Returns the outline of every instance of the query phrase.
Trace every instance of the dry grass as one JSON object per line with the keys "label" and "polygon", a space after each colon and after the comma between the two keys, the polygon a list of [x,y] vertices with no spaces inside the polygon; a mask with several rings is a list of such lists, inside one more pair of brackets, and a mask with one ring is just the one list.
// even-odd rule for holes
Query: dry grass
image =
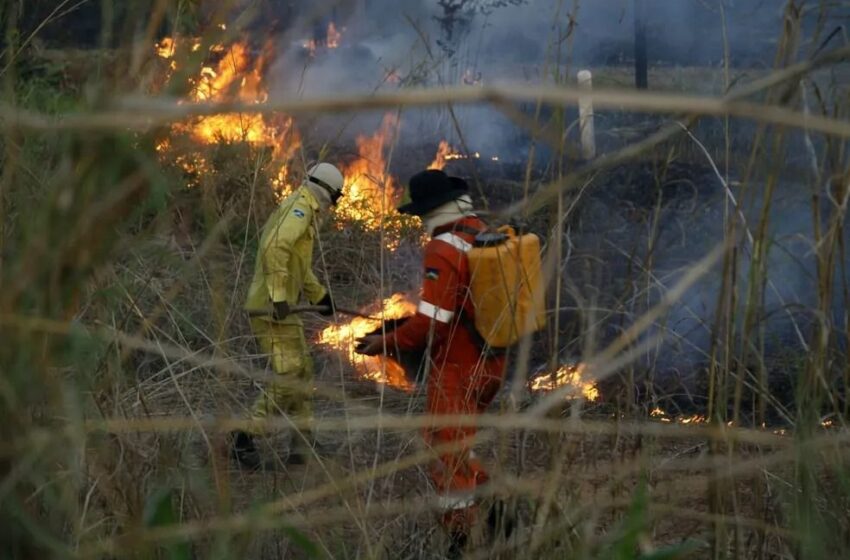
{"label": "dry grass", "polygon": [[[544,84],[509,87],[403,89],[393,93],[300,100],[272,98],[263,104],[185,104],[146,93],[158,69],[134,44],[107,56],[112,71],[91,79],[96,101],[28,69],[27,38],[9,24],[2,77],[8,94],[0,106],[2,146],[0,257],[0,436],[0,545],[4,557],[222,557],[440,558],[445,548],[426,466],[442,450],[425,447],[418,435],[423,426],[476,424],[477,448],[493,469],[493,484],[481,489],[481,499],[505,498],[517,514],[518,529],[508,541],[477,534],[468,556],[475,558],[840,558],[847,554],[850,530],[846,383],[850,382],[846,212],[850,196],[846,143],[849,132],[846,84],[820,78],[845,71],[850,48],[837,48],[807,59],[799,49],[800,14],[789,6],[773,70],[733,84],[728,65],[717,96],[602,88],[592,93],[596,108],[615,124],[641,112],[660,125],[590,162],[574,161],[568,111],[584,93],[568,84],[568,41],[553,45]],[[501,200],[482,178],[495,220],[524,215],[545,238],[553,308],[572,308],[573,324],[561,324],[560,312],[547,333],[519,348],[508,385],[489,413],[478,417],[427,417],[422,388],[408,395],[361,379],[338,353],[317,347],[316,418],[307,424],[279,418],[265,423],[267,470],[242,473],[229,461],[226,433],[241,426],[260,382],[268,377],[241,309],[258,229],[274,203],[269,148],[238,144],[204,148],[217,172],[196,178],[156,152],[155,145],[176,119],[235,111],[299,115],[488,103],[528,130],[535,145],[547,145],[546,161],[533,149]],[[605,254],[628,256],[628,273],[601,288],[592,280],[603,254],[575,255],[572,242],[593,194],[613,186],[623,166],[649,165],[662,193],[671,163],[705,166],[721,186],[720,235],[671,274],[653,261],[665,210],[663,194],[631,209],[646,233],[644,254],[623,243]],[[785,155],[800,145],[809,163],[799,184],[810,189],[815,231],[798,233],[810,242],[810,279],[817,297],[804,311],[782,304],[794,326],[795,341],[780,365],[771,353],[767,302],[785,287],[772,268],[771,209],[791,171]],[[418,245],[412,234],[395,253],[382,248],[381,233],[323,225],[318,266],[345,307],[357,307],[388,293],[416,288]],[[641,365],[661,344],[671,309],[707,278],[717,283],[716,307],[706,314],[709,340],[691,397],[708,422],[698,424],[664,423],[647,415],[656,404],[682,402],[653,381],[664,373]],[[564,392],[530,395],[524,382],[538,365],[561,362],[567,354],[580,355],[606,395],[602,403],[568,401]],[[317,433],[327,452],[303,468],[285,465],[289,441],[306,427]],[[339,148],[308,137],[293,166]],[[146,33],[150,44],[162,19],[185,17],[156,1]],[[774,366],[791,382],[787,392],[776,389]],[[322,317],[306,321],[311,336],[329,323]],[[668,87],[690,89],[695,74]],[[389,159],[405,159],[401,143]],[[619,85],[616,70],[601,80]],[[137,69],[131,81],[120,69]]]}

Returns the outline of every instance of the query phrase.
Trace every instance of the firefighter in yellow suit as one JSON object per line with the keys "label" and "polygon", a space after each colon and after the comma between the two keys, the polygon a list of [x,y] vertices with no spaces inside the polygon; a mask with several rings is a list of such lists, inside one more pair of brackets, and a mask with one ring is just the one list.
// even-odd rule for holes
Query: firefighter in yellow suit
{"label": "firefighter in yellow suit", "polygon": [[[261,234],[253,277],[244,308],[251,314],[251,327],[262,353],[267,356],[279,382],[271,382],[262,390],[253,407],[252,419],[259,420],[279,414],[302,418],[309,417],[311,413],[313,366],[300,318],[289,310],[304,296],[313,304],[326,307],[322,314],[333,314],[333,303],[327,290],[316,277],[311,268],[317,224],[342,195],[343,175],[334,165],[320,163],[309,169],[302,186],[284,200],[268,219]],[[233,455],[242,466],[253,469],[260,468],[260,458],[251,433],[236,432],[232,435]],[[287,462],[298,464],[305,462],[298,443],[304,440],[295,433]]]}

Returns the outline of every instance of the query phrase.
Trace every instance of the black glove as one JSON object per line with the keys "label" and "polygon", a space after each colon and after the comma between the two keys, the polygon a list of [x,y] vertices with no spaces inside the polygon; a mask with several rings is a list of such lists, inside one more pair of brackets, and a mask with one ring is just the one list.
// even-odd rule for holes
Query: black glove
{"label": "black glove", "polygon": [[322,299],[318,301],[316,305],[319,306],[325,307],[328,309],[323,311],[319,311],[320,315],[327,316],[333,315],[335,308],[330,293],[326,293],[326,295]]}
{"label": "black glove", "polygon": [[290,305],[285,301],[278,302],[273,302],[273,318],[276,320],[281,321],[285,319],[290,313]]}
{"label": "black glove", "polygon": [[382,335],[368,335],[361,338],[356,341],[355,352],[362,355],[371,356],[375,356],[381,354],[384,349],[384,340]]}

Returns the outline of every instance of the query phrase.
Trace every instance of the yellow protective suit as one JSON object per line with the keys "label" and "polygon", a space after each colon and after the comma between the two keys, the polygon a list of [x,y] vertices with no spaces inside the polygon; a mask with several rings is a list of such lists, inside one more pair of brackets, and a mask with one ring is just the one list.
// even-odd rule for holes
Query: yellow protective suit
{"label": "yellow protective suit", "polygon": [[[260,240],[253,278],[248,293],[245,309],[252,312],[270,311],[273,302],[285,302],[295,306],[303,293],[314,305],[326,295],[326,290],[311,270],[316,224],[316,212],[319,208],[319,203],[309,189],[302,186],[282,202],[265,224]],[[254,406],[252,417],[257,420],[276,414],[309,415],[311,411],[313,365],[305,339],[301,319],[293,314],[280,321],[274,320],[270,315],[251,318],[251,326],[262,352],[269,357],[270,364],[283,383],[273,382],[262,391]]]}

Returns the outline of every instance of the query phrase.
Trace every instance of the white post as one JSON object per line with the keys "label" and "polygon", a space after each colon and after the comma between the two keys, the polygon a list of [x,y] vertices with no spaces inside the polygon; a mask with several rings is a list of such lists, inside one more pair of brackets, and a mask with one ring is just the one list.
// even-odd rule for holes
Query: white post
{"label": "white post", "polygon": [[[592,98],[588,97],[581,97],[578,104],[579,109],[580,137],[581,141],[582,155],[585,160],[595,159],[596,153],[594,118]],[[580,89],[592,90],[592,73],[588,70],[582,70],[577,73],[578,84]]]}

